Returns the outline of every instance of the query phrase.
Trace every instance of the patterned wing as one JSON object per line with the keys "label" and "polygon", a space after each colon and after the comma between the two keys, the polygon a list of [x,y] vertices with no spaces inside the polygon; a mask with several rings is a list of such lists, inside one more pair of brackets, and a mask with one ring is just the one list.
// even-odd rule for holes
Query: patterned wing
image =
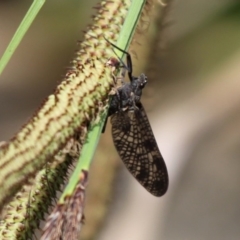
{"label": "patterned wing", "polygon": [[138,103],[138,109],[132,112],[126,111],[120,111],[116,113],[111,117],[112,129],[112,135],[115,146],[121,158],[132,175],[139,181],[141,185],[145,188],[152,194],[156,196],[162,196],[167,191],[168,185],[168,175],[166,166],[163,158],[159,150],[148,119],[142,104]]}

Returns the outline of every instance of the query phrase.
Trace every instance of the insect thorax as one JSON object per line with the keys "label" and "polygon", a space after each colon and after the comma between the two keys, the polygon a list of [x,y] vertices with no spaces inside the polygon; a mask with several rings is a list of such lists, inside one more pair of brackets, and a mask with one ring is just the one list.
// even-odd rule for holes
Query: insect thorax
{"label": "insect thorax", "polygon": [[109,111],[109,116],[119,111],[134,110],[140,101],[142,93],[142,90],[145,86],[147,82],[147,77],[144,75],[146,74],[142,74],[138,77],[133,77],[132,81],[129,83],[124,83],[123,85],[116,89],[116,93],[113,95]]}

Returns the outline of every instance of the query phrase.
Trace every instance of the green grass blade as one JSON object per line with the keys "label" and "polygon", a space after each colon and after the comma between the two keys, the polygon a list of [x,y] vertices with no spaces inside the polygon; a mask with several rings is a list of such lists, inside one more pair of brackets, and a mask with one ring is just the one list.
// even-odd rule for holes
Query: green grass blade
{"label": "green grass blade", "polygon": [[30,26],[34,20],[36,16],[44,4],[45,2],[45,0],[34,0],[34,1],[29,9],[21,23],[18,28],[9,44],[0,60],[0,76],[1,74],[8,63],[10,59],[20,43]]}
{"label": "green grass blade", "polygon": [[105,111],[102,115],[101,120],[97,123],[92,125],[90,128],[89,132],[88,132],[86,140],[81,151],[81,154],[77,164],[72,175],[71,176],[69,182],[62,195],[59,201],[59,203],[63,203],[66,196],[67,196],[71,195],[74,191],[78,183],[80,174],[83,170],[88,171],[96,149],[101,135],[104,122],[104,120],[107,116],[107,111]]}

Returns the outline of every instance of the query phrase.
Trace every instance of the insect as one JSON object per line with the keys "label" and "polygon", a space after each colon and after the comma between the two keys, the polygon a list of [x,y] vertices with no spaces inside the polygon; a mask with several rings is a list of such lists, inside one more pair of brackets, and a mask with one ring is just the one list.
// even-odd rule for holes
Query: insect
{"label": "insect", "polygon": [[[112,97],[109,108],[108,116],[111,116],[112,132],[112,136],[115,147],[125,165],[130,172],[147,191],[156,196],[161,196],[165,194],[168,188],[168,172],[163,158],[160,152],[154,136],[146,113],[140,101],[143,89],[147,83],[147,79],[146,75],[142,73],[139,77],[134,77],[132,74],[132,62],[131,55],[110,42],[106,39],[112,46],[120,51],[124,54],[126,54],[127,65],[120,59],[121,64],[117,65],[123,68],[125,72],[127,71],[130,82],[127,83],[123,82],[121,86],[115,89],[115,93]],[[124,78],[125,73],[123,75]]]}

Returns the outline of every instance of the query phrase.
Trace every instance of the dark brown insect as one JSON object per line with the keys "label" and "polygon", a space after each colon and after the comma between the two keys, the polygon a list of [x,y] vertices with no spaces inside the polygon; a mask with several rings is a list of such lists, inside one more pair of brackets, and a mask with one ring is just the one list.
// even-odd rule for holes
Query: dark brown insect
{"label": "dark brown insect", "polygon": [[145,111],[140,101],[142,93],[142,90],[145,86],[147,82],[147,78],[143,73],[138,77],[134,77],[132,74],[132,64],[131,55],[127,52],[121,49],[107,40],[113,47],[127,55],[127,66],[119,59],[124,70],[128,72],[128,76],[130,81],[129,83],[122,83],[122,86],[116,88],[115,93],[112,97],[110,104],[108,116],[111,116],[112,132],[113,141],[117,151],[127,168],[131,173],[139,182],[142,186],[152,194],[156,196],[161,196],[165,194],[168,188],[168,172],[163,158],[159,150],[148,119]]}

